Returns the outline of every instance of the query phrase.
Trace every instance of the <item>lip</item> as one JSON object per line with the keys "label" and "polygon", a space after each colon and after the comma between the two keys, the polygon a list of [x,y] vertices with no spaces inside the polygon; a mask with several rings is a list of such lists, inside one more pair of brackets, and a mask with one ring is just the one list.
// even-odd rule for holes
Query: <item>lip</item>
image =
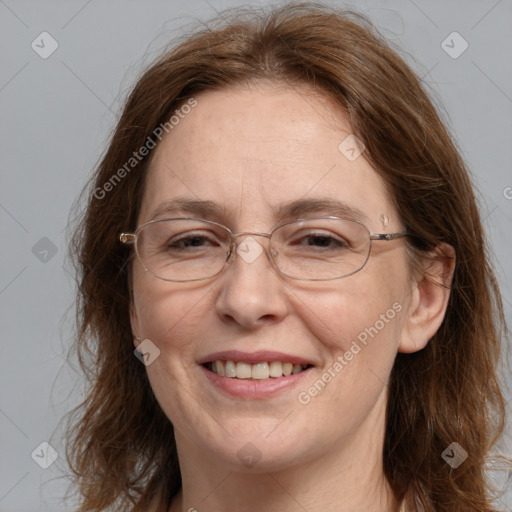
{"label": "lip", "polygon": [[[275,378],[271,378],[263,380],[240,379],[221,376],[211,371],[204,366],[200,365],[200,369],[208,380],[214,387],[222,392],[240,399],[262,399],[271,398],[279,394],[290,390],[293,386],[297,385],[302,378],[315,368],[313,367],[306,369],[299,373]],[[273,360],[278,359],[266,359],[266,361]],[[291,362],[287,358],[285,362]],[[257,362],[263,361],[259,358]],[[249,362],[245,358],[244,361]]]}
{"label": "lip", "polygon": [[265,362],[279,361],[285,363],[299,364],[315,366],[314,362],[299,356],[273,351],[263,350],[252,352],[247,352],[236,350],[230,350],[226,351],[222,351],[210,354],[199,359],[197,363],[201,365],[219,360],[223,361],[244,362],[254,364]]}

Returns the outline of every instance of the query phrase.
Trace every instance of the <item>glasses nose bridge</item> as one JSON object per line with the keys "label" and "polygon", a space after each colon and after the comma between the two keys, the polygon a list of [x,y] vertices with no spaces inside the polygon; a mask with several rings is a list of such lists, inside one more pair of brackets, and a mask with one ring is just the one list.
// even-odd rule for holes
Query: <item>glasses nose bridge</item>
{"label": "glasses nose bridge", "polygon": [[[270,242],[272,233],[254,232],[240,232],[236,233],[231,233],[230,246],[230,254],[238,252],[234,249],[237,249],[241,242],[239,240],[237,243],[237,239],[243,238],[247,238],[257,236],[267,238]],[[270,247],[264,248],[264,252],[267,252],[271,248]]]}
{"label": "glasses nose bridge", "polygon": [[241,236],[261,236],[270,239],[271,235],[271,233],[256,232],[239,232],[237,233],[231,233],[231,240],[233,241],[237,238]]}

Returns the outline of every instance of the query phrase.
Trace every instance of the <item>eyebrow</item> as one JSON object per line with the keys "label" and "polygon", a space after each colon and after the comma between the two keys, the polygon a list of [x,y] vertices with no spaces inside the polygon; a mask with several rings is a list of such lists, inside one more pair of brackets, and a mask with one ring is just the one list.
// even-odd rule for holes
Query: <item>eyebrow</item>
{"label": "eyebrow", "polygon": [[211,201],[195,200],[179,197],[174,199],[161,203],[153,212],[149,220],[153,220],[164,215],[187,214],[206,219],[219,218],[225,216],[226,212],[224,208],[217,203]]}
{"label": "eyebrow", "polygon": [[[274,208],[274,216],[278,221],[299,218],[312,214],[321,214],[352,219],[353,220],[368,221],[369,219],[366,214],[356,207],[347,204],[343,202],[329,198],[303,198],[298,200],[283,203]],[[220,219],[225,218],[227,213],[225,208],[221,205],[212,201],[196,200],[180,197],[161,203],[154,211],[149,220],[154,220],[164,215],[185,214],[208,220]]]}
{"label": "eyebrow", "polygon": [[292,218],[297,218],[311,214],[325,214],[332,216],[347,218],[354,220],[365,221],[370,221],[365,213],[356,207],[347,204],[341,201],[328,198],[311,198],[307,199],[303,198],[295,201],[281,204],[276,210],[276,215],[279,219]]}

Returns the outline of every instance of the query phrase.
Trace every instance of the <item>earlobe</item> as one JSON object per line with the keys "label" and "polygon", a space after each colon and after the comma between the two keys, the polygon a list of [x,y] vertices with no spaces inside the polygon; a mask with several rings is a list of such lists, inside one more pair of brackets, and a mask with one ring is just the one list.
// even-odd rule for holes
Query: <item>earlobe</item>
{"label": "earlobe", "polygon": [[444,320],[450,296],[451,286],[455,265],[455,250],[449,244],[440,244],[427,258],[424,272],[413,285],[408,311],[408,317],[402,331],[398,351],[404,353],[412,353],[423,349],[438,330]]}

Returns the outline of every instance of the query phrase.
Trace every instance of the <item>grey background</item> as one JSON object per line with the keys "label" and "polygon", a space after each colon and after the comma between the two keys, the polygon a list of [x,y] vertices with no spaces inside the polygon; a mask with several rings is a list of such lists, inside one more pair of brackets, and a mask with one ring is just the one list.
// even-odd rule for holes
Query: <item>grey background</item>
{"label": "grey background", "polygon": [[[123,100],[135,77],[169,40],[179,35],[183,26],[197,19],[208,19],[221,9],[244,4],[238,1],[199,0],[141,1],[28,1],[0,0],[0,146],[2,167],[0,197],[1,252],[0,299],[2,354],[0,361],[0,511],[72,510],[71,504],[62,505],[59,496],[66,490],[64,450],[57,426],[64,413],[77,403],[82,393],[82,381],[65,358],[73,339],[74,280],[65,261],[69,210],[104,149]],[[355,8],[367,13],[386,35],[402,48],[404,57],[430,85],[444,105],[444,114],[474,175],[480,194],[482,210],[496,257],[508,321],[512,324],[510,279],[512,275],[512,187],[512,138],[512,0],[395,0],[372,0],[353,2],[329,2]],[[49,441],[59,454],[57,462],[45,470],[36,465],[30,454],[42,441]],[[43,31],[48,31],[60,46],[51,56],[44,60],[30,46]],[[455,30],[468,42],[469,48],[456,59],[447,54],[440,44]],[[510,494],[501,500],[502,509],[512,509]],[[453,51],[460,49],[460,40],[447,40]]]}

